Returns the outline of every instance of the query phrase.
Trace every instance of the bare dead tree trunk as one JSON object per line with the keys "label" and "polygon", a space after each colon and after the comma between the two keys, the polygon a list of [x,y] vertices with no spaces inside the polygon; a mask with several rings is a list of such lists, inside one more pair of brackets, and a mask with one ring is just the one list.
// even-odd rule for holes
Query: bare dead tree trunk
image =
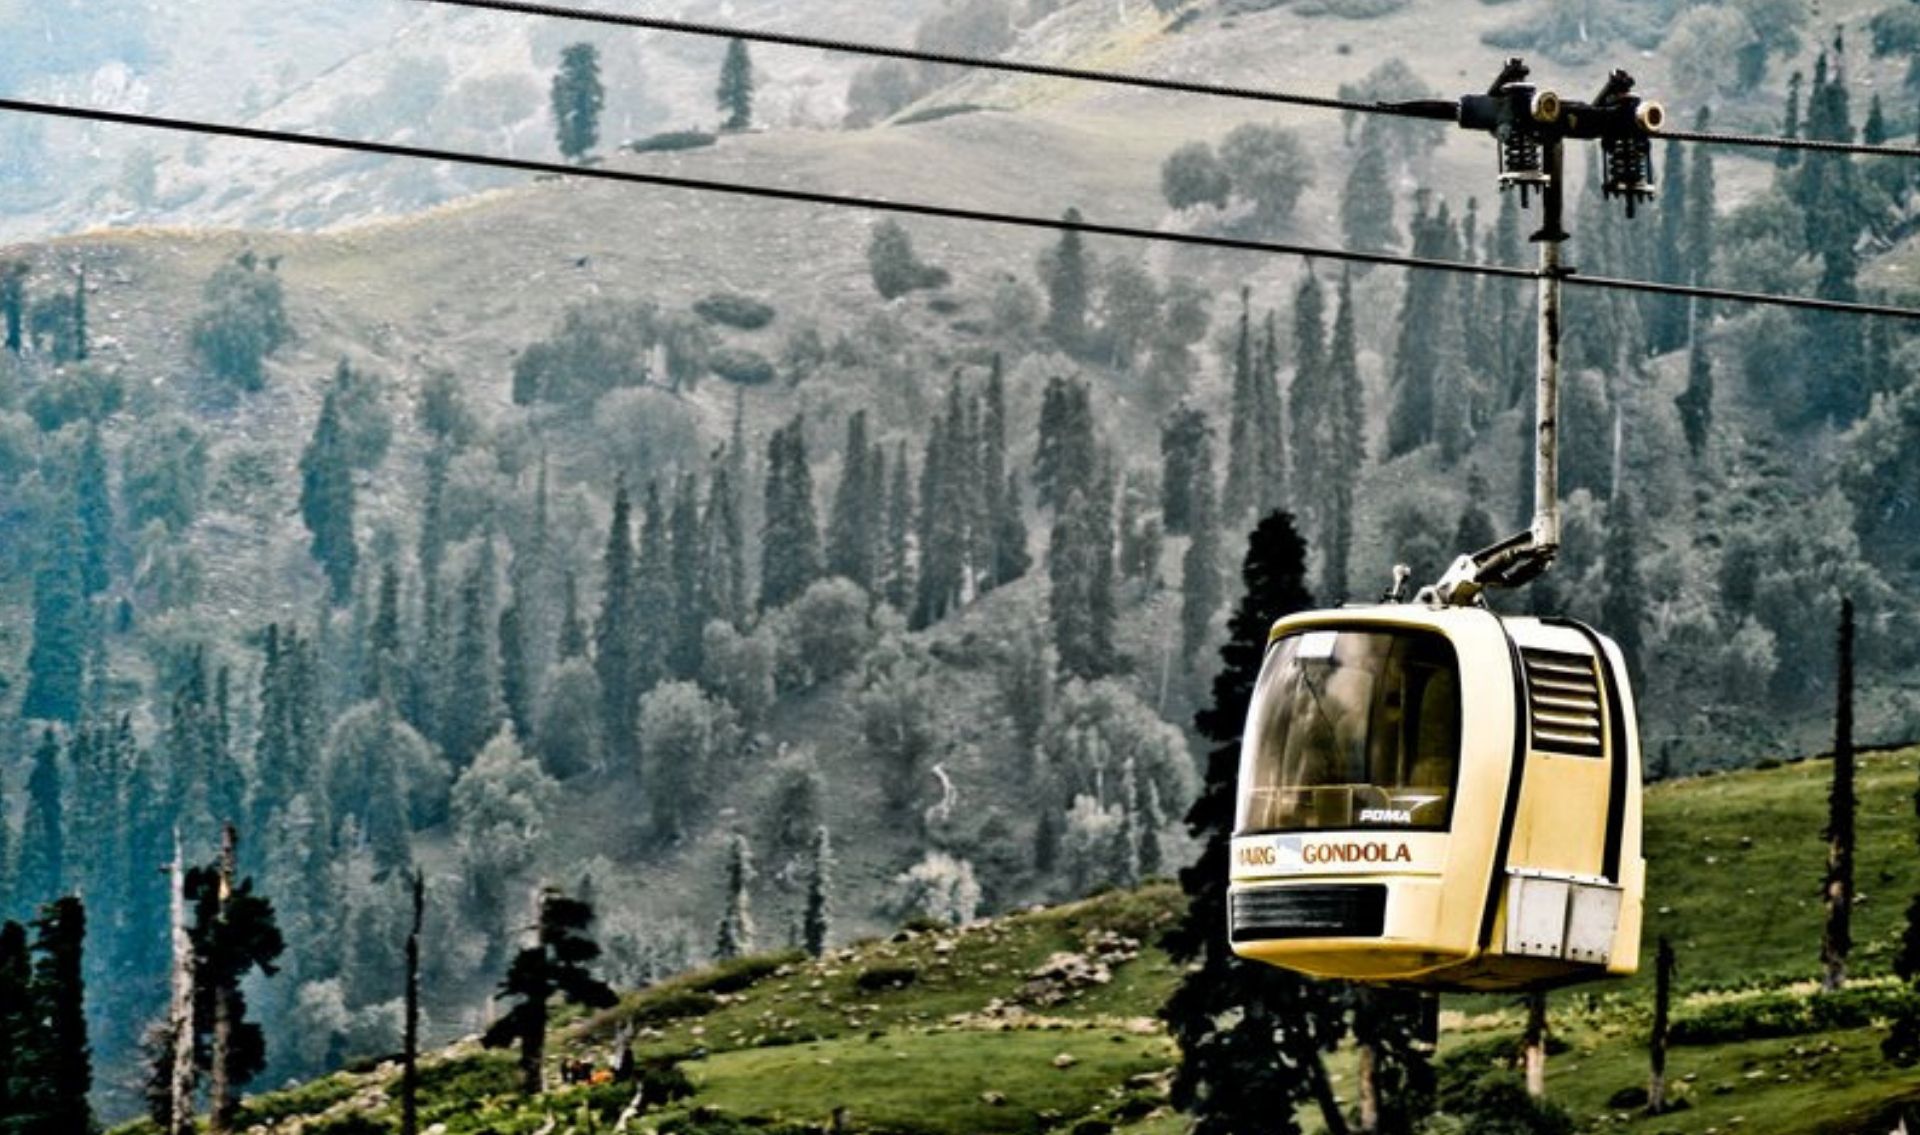
{"label": "bare dead tree trunk", "polygon": [[1648,1096],[1648,1110],[1654,1114],[1660,1114],[1666,1110],[1666,1063],[1672,975],[1674,967],[1674,956],[1669,940],[1663,935],[1658,942],[1656,957],[1656,981],[1654,1014],[1650,1042],[1651,1069]]}
{"label": "bare dead tree trunk", "polygon": [[1358,1131],[1364,1135],[1374,1135],[1379,1129],[1379,1088],[1377,1076],[1378,1058],[1375,1045],[1363,1043],[1357,1046],[1357,1080],[1356,1089],[1358,1109]]}
{"label": "bare dead tree trunk", "polygon": [[[232,1035],[235,1015],[233,1003],[234,991],[224,982],[213,990],[214,1010],[210,1078],[210,1104],[209,1131],[215,1135],[224,1135],[229,1130],[235,1104],[230,1068]],[[218,867],[216,927],[224,927],[227,921],[235,871],[237,832],[231,823],[223,827]]]}
{"label": "bare dead tree trunk", "polygon": [[1537,1100],[1545,1098],[1545,1083],[1548,1029],[1547,1018],[1547,994],[1542,991],[1530,993],[1527,998],[1528,1017],[1524,1037],[1524,1058],[1525,1078],[1528,1095]]}
{"label": "bare dead tree trunk", "polygon": [[417,1097],[420,1012],[420,943],[424,906],[424,882],[422,873],[416,868],[411,883],[412,917],[410,932],[405,944],[405,1012],[401,1085],[401,1135],[418,1135]]}
{"label": "bare dead tree trunk", "polygon": [[1825,911],[1821,955],[1823,967],[1822,990],[1839,990],[1846,981],[1846,965],[1851,946],[1851,909],[1854,893],[1855,816],[1857,803],[1855,792],[1855,757],[1853,744],[1854,610],[1851,599],[1843,598],[1838,636],[1834,758],[1826,835],[1828,842],[1827,874],[1824,887]]}
{"label": "bare dead tree trunk", "polygon": [[170,935],[172,956],[169,1025],[172,1059],[169,1087],[170,1109],[170,1135],[194,1135],[193,1108],[195,1076],[193,1014],[194,984],[194,955],[187,923],[184,866],[178,827],[174,830],[174,849],[169,868],[170,909]]}

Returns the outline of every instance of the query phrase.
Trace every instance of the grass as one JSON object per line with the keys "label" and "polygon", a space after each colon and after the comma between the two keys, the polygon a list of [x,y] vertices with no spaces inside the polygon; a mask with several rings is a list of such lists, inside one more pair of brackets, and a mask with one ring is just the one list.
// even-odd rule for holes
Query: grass
{"label": "grass", "polygon": [[[641,1026],[636,1055],[680,1058],[696,1096],[648,1114],[647,1129],[723,1129],[728,1120],[771,1129],[824,1127],[838,1108],[848,1131],[918,1135],[1066,1132],[1091,1119],[1129,1135],[1176,1135],[1186,1120],[1165,1110],[1163,1072],[1178,1056],[1154,1014],[1177,982],[1180,969],[1153,943],[1182,907],[1177,888],[1162,882],[959,929],[936,929],[859,942],[816,960],[792,952],[742,959],[668,980],[557,1032],[550,1054],[608,1060],[611,1037],[625,1021]],[[1650,976],[1555,994],[1550,1017],[1559,1047],[1549,1063],[1549,1093],[1589,1130],[1800,1135],[1859,1131],[1920,1090],[1879,1056],[1886,979],[1863,980],[1848,993],[1865,1011],[1795,1012],[1816,973],[1820,922],[1812,894],[1824,861],[1823,824],[1829,762],[1809,762],[1659,785],[1647,792],[1649,948],[1662,923],[1679,945],[1682,986],[1675,1019],[1719,1022],[1702,1037],[1724,1037],[1737,1007],[1751,1002],[1767,1021],[1790,1020],[1799,1035],[1674,1045],[1669,1076],[1689,1109],[1657,1117],[1607,1106],[1617,1091],[1645,1085]],[[1883,974],[1905,896],[1920,886],[1910,806],[1920,750],[1864,755],[1859,767],[1860,833],[1856,976]],[[532,1102],[517,1096],[511,1056],[460,1052],[425,1068],[422,1122],[446,1124],[449,1135],[490,1130],[505,1135],[536,1131],[548,1114],[609,1124],[626,1102],[625,1088],[571,1088]],[[1442,1057],[1482,1059],[1516,1045],[1522,1018],[1513,998],[1448,998]],[[1050,955],[1118,937],[1139,942],[1138,955],[1112,966],[1110,981],[1036,999],[1028,979]],[[256,1120],[318,1115],[386,1082],[342,1074],[247,1102]],[[1355,1057],[1349,1048],[1331,1059],[1337,1088],[1351,1101]],[[909,984],[862,988],[862,974],[913,974]]]}

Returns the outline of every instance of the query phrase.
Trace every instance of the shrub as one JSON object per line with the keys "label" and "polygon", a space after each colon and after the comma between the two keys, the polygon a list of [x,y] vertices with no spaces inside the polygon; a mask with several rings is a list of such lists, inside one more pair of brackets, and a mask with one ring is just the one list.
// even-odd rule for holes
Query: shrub
{"label": "shrub", "polygon": [[1892,55],[1910,55],[1920,51],[1920,7],[1907,4],[1886,8],[1872,16],[1868,24],[1873,46],[1873,54],[1877,57]]}
{"label": "shrub", "polygon": [[648,998],[635,1010],[630,1019],[639,1025],[652,1025],[680,1019],[704,1016],[719,1008],[720,1003],[713,993],[703,989],[686,988],[668,991]]}
{"label": "shrub", "polygon": [[119,376],[90,366],[56,372],[33,388],[27,399],[26,408],[42,431],[52,433],[75,421],[100,422],[118,412],[125,400],[124,386]]}
{"label": "shrub", "polygon": [[774,320],[776,312],[772,306],[748,296],[732,293],[714,293],[699,300],[693,306],[694,312],[707,321],[749,331],[763,328]]}
{"label": "shrub", "polygon": [[688,987],[696,991],[718,994],[739,992],[770,976],[783,966],[796,964],[806,960],[805,954],[797,949],[773,954],[757,954],[734,959],[718,966],[709,974],[694,980]]}
{"label": "shrub", "polygon": [[1679,1017],[1673,1023],[1668,1037],[1674,1045],[1708,1045],[1740,1040],[1783,1037],[1870,1026],[1874,1021],[1913,1011],[1916,993],[1901,984],[1856,985],[1820,994],[1780,991],[1714,1003],[1696,1012]]}
{"label": "shrub", "polygon": [[1202,203],[1222,208],[1227,204],[1231,189],[1228,173],[1210,144],[1196,141],[1181,146],[1166,158],[1161,167],[1161,183],[1163,195],[1169,206],[1175,209],[1185,209]]}
{"label": "shrub", "polygon": [[625,148],[632,152],[639,153],[681,151],[712,146],[717,142],[717,135],[697,130],[683,130],[658,133],[625,144]]}
{"label": "shrub", "polygon": [[772,362],[758,352],[739,348],[729,348],[716,349],[708,360],[709,369],[720,378],[742,385],[764,385],[773,381],[776,372]]}
{"label": "shrub", "polygon": [[855,976],[855,985],[861,990],[871,992],[903,989],[915,983],[919,976],[918,967],[909,963],[895,964],[882,964],[868,967]]}
{"label": "shrub", "polygon": [[293,335],[284,307],[283,287],[275,270],[277,259],[268,259],[264,272],[250,250],[216,271],[202,290],[205,307],[195,319],[188,337],[195,356],[211,373],[241,391],[258,391],[264,384],[264,360]]}

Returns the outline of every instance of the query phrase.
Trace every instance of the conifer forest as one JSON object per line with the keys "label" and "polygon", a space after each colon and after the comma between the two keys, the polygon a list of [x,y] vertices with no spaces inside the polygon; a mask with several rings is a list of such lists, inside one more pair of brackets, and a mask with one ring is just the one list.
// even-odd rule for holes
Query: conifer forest
{"label": "conifer forest", "polygon": [[[0,1134],[232,1132],[1223,1135],[1918,1130],[1920,1111],[1920,25],[1915,0],[703,0],[567,9],[462,0],[0,0],[0,538]],[[1566,143],[1557,560],[1540,579],[1486,597],[1496,612],[1578,618],[1617,642],[1636,693],[1647,824],[1644,944],[1636,977],[1513,998],[1309,980],[1231,953],[1227,874],[1246,711],[1276,617],[1412,592],[1534,520],[1539,194],[1524,202],[1495,135],[1452,120],[1516,56],[1565,99],[1586,99],[1619,68],[1666,111],[1624,196],[1616,149]]]}

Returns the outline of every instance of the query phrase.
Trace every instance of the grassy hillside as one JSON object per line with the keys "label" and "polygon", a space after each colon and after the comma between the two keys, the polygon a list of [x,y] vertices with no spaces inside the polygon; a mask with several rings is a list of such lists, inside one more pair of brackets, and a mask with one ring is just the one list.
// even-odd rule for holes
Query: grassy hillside
{"label": "grassy hillside", "polygon": [[[1180,975],[1153,942],[1181,908],[1179,892],[1165,883],[953,929],[933,927],[855,943],[816,962],[797,954],[761,956],[691,973],[624,997],[618,1007],[556,1028],[551,1058],[611,1062],[610,1042],[623,1025],[634,1028],[640,1061],[681,1060],[694,1094],[645,1112],[639,1130],[700,1131],[819,1129],[840,1109],[847,1130],[915,1135],[1115,1131],[1172,1135],[1183,1122],[1164,1105],[1167,1073],[1178,1056],[1154,1014]],[[1826,762],[1817,761],[1654,786],[1647,794],[1649,938],[1641,976],[1555,995],[1553,1030],[1566,1047],[1550,1060],[1549,1093],[1589,1130],[1798,1135],[1879,1131],[1870,1122],[1920,1095],[1912,1074],[1884,1064],[1878,1050],[1888,986],[1887,951],[1905,901],[1920,885],[1911,808],[1920,748],[1863,757],[1854,985],[1823,1003],[1808,980],[1817,972],[1819,913],[1811,897],[1821,866]],[[579,1131],[605,1129],[629,1101],[624,1086],[562,1088],[537,1101],[517,1097],[512,1060],[466,1041],[436,1056],[426,1076],[425,1116],[449,1132],[532,1132],[553,1117]],[[385,1063],[250,1100],[248,1116],[278,1130],[343,1130],[350,1117],[391,1121],[395,1068]],[[1670,1073],[1688,1108],[1652,1119],[1610,1099],[1644,1082],[1653,934],[1674,938],[1680,966]],[[1447,999],[1440,1056],[1444,1075],[1467,1075],[1505,1060],[1517,1046],[1521,1012],[1503,998]],[[1078,983],[1057,976],[1076,966],[1101,974]],[[1351,1083],[1350,1054],[1334,1058],[1341,1084]]]}

